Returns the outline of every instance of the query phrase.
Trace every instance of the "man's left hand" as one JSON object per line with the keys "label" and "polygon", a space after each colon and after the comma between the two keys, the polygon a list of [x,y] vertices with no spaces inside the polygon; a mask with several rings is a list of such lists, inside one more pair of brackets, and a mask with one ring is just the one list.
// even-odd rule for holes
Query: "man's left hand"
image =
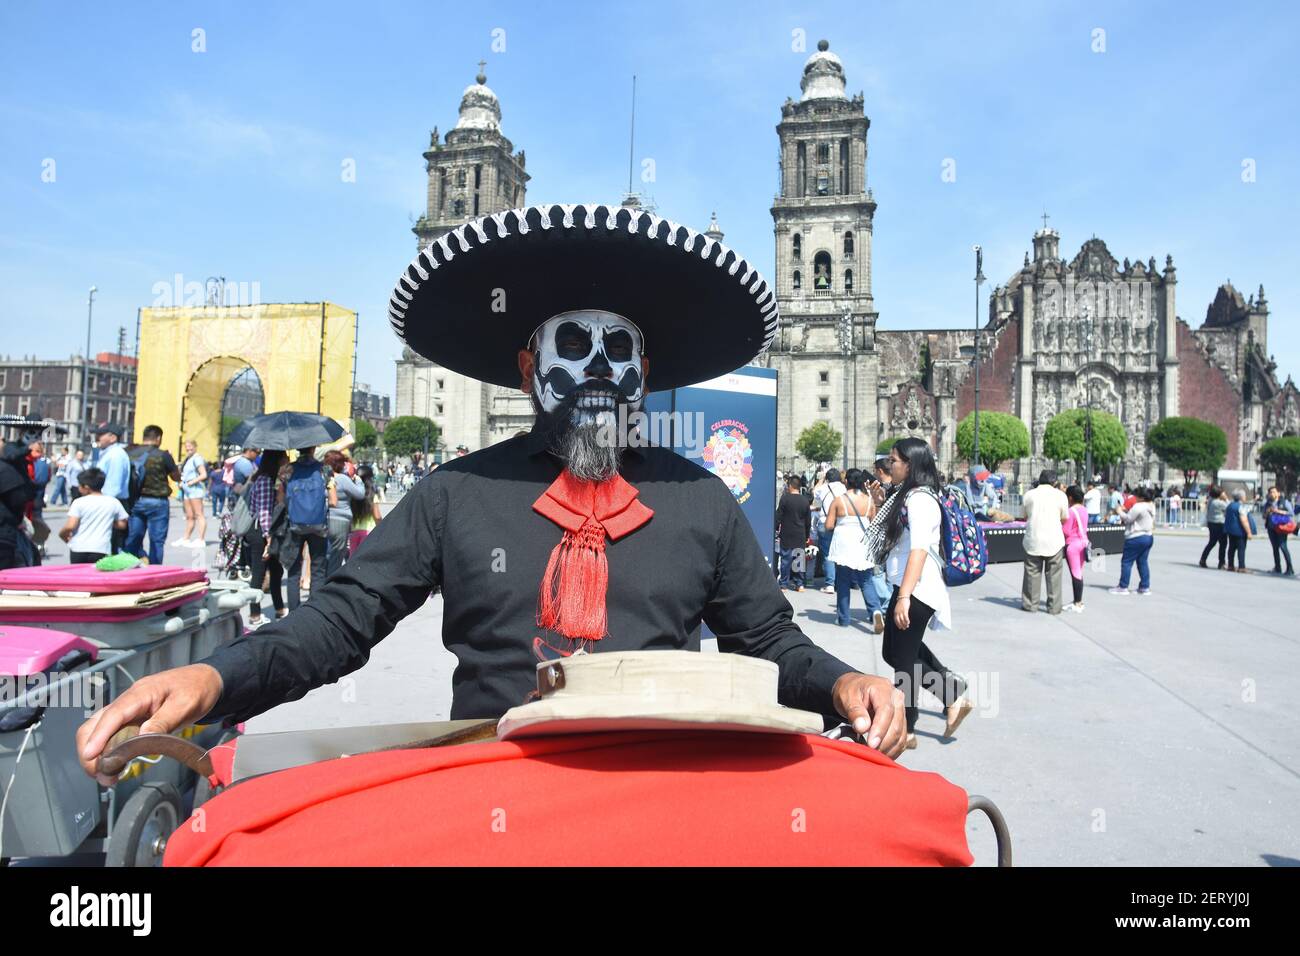
{"label": "man's left hand", "polygon": [[905,701],[902,692],[887,678],[850,672],[841,676],[835,683],[832,694],[835,708],[852,726],[855,733],[864,738],[869,746],[895,759],[903,752],[906,739]]}

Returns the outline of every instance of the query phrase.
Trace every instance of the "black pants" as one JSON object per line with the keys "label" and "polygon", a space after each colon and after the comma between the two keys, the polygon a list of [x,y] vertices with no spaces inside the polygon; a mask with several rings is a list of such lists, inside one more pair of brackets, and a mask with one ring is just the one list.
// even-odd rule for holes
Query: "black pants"
{"label": "black pants", "polygon": [[1274,531],[1271,527],[1267,529],[1273,555],[1274,570],[1281,573],[1281,559],[1285,556],[1286,569],[1287,573],[1293,573],[1293,566],[1287,543],[1287,535]]}
{"label": "black pants", "polygon": [[1217,543],[1218,551],[1218,558],[1217,567],[1222,568],[1225,564],[1225,553],[1228,542],[1228,537],[1225,532],[1224,524],[1220,522],[1216,524],[1208,524],[1209,540],[1200,557],[1200,564],[1205,565],[1209,555]]}
{"label": "black pants", "polygon": [[1236,536],[1226,535],[1228,546],[1227,566],[1231,570],[1235,567],[1245,568],[1247,538],[1243,535]]}
{"label": "black pants", "polygon": [[327,578],[326,567],[327,540],[323,534],[310,534],[304,535],[290,531],[290,539],[292,552],[295,556],[291,567],[286,570],[289,576],[288,587],[288,603],[290,610],[296,609],[301,603],[301,575],[303,560],[303,545],[306,544],[310,560],[311,578],[310,587],[312,593],[318,593],[324,586]]}
{"label": "black pants", "polygon": [[1071,579],[1074,604],[1081,604],[1083,600],[1083,581],[1082,577],[1076,578],[1071,573]]}
{"label": "black pants", "polygon": [[[283,609],[285,605],[282,589],[283,568],[274,550],[264,560],[263,553],[266,543],[266,536],[255,526],[243,539],[243,544],[250,562],[251,576],[250,583],[252,587],[260,589],[267,571],[270,575],[270,596],[277,612]],[[260,603],[257,609],[257,617],[262,613]]]}
{"label": "black pants", "polygon": [[928,690],[941,700],[945,708],[956,702],[966,690],[965,682],[941,663],[924,643],[923,639],[934,610],[913,596],[910,601],[909,616],[910,626],[905,630],[899,629],[894,620],[894,612],[899,590],[895,589],[889,603],[883,640],[882,657],[895,671],[895,686],[902,690],[905,698],[907,730],[912,734],[918,717],[917,698],[920,687]]}
{"label": "black pants", "polygon": [[69,564],[93,564],[107,555],[102,553],[69,551]]}

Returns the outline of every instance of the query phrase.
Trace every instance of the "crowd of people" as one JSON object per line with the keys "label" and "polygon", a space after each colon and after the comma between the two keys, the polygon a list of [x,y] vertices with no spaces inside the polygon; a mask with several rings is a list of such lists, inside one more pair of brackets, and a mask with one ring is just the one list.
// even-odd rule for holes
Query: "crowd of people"
{"label": "crowd of people", "polygon": [[[1149,484],[1110,490],[1103,515],[1101,490],[1092,482],[1086,489],[1058,482],[1055,472],[1043,471],[1035,488],[1024,495],[1026,554],[1022,590],[1022,605],[1025,611],[1037,611],[1041,578],[1046,578],[1048,613],[1083,612],[1083,573],[1092,552],[1087,531],[1089,524],[1118,524],[1124,527],[1124,543],[1118,583],[1108,593],[1129,596],[1134,567],[1138,577],[1136,595],[1147,596],[1152,592],[1150,557],[1157,525],[1157,489]],[[1238,488],[1232,492],[1212,484],[1203,494],[1208,541],[1198,563],[1203,569],[1216,548],[1218,569],[1247,574],[1246,553],[1248,541],[1262,533],[1255,515],[1259,513],[1272,550],[1273,575],[1294,576],[1287,538],[1297,533],[1296,506],[1275,486],[1253,508],[1246,490]],[[1181,496],[1176,488],[1165,493],[1166,526],[1180,527]],[[1061,606],[1061,566],[1070,570],[1074,603]]]}
{"label": "crowd of people", "polygon": [[875,634],[883,635],[882,657],[895,672],[895,683],[904,693],[908,749],[916,747],[917,695],[923,687],[941,700],[945,709],[945,736],[951,736],[973,707],[961,678],[940,662],[924,640],[927,631],[952,628],[951,607],[943,574],[940,537],[942,525],[940,477],[928,442],[910,438],[897,441],[888,454],[876,457],[871,470],[830,468],[818,473],[809,488],[799,474],[783,476],[784,489],[775,512],[781,587],[802,593],[812,577],[825,580],[820,591],[835,595],[836,623],[849,628],[853,593],[861,593]]}
{"label": "crowd of people", "polygon": [[[40,563],[51,530],[44,520],[44,507],[66,503],[68,510],[57,537],[67,544],[69,563],[94,563],[114,554],[129,554],[146,564],[163,564],[165,547],[207,548],[208,521],[204,502],[211,500],[211,515],[218,525],[217,565],[232,575],[245,575],[270,596],[277,617],[304,601],[313,577],[320,582],[339,569],[381,519],[385,486],[391,481],[417,480],[423,473],[421,466],[356,464],[345,450],[330,450],[318,459],[315,448],[297,449],[292,460],[286,451],[247,448],[220,461],[208,463],[189,439],[180,463],[162,446],[163,430],[151,424],[143,430],[141,443],[127,451],[120,426],[104,422],[96,428],[93,456],[66,447],[54,458],[47,457],[43,442],[31,442],[27,458],[28,477],[35,492],[22,509],[32,531],[19,537],[32,543],[32,553],[14,556],[7,566]],[[169,542],[172,497],[179,498],[185,523],[181,536]],[[250,625],[263,624],[261,608],[252,608]],[[237,535],[233,529],[244,524],[249,530]]]}

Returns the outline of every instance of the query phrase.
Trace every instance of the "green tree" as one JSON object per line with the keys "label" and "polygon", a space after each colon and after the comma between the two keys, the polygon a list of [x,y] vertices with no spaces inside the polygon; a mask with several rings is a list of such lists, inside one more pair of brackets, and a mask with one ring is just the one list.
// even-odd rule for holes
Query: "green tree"
{"label": "green tree", "polygon": [[431,456],[439,435],[438,426],[431,419],[415,416],[399,416],[391,420],[386,427],[383,438],[384,447],[391,456],[406,457],[424,449],[426,436],[428,440],[428,446]]}
{"label": "green tree", "polygon": [[1224,431],[1216,425],[1196,418],[1175,416],[1165,419],[1150,428],[1147,434],[1147,445],[1167,465],[1184,472],[1184,486],[1191,484],[1193,472],[1213,472],[1222,466],[1227,454],[1227,440]]}
{"label": "green tree", "polygon": [[1274,473],[1278,483],[1288,495],[1294,493],[1297,487],[1297,478],[1300,473],[1300,437],[1284,436],[1267,442],[1260,447],[1258,453],[1258,460],[1261,468]]}
{"label": "green tree", "polygon": [[839,452],[842,442],[842,435],[831,427],[828,422],[819,421],[803,430],[796,443],[796,451],[804,458],[815,463],[826,463],[832,461]]}
{"label": "green tree", "polygon": [[[1089,412],[1085,409],[1070,409],[1057,414],[1047,423],[1043,438],[1043,454],[1054,461],[1070,461],[1081,464],[1086,461],[1086,441],[1085,430]],[[1128,444],[1126,432],[1121,422],[1114,416],[1106,412],[1094,409],[1091,413],[1092,425],[1092,459],[1094,463],[1112,463],[1123,458]]]}
{"label": "green tree", "polygon": [[[1016,416],[1004,413],[989,411],[980,411],[980,436],[979,449],[980,463],[994,472],[1004,461],[1027,457],[1031,450],[1029,434],[1024,422]],[[970,461],[974,458],[974,412],[970,412],[957,426],[956,443],[960,455]]]}
{"label": "green tree", "polygon": [[903,436],[892,436],[881,440],[876,447],[876,455],[880,455],[887,454],[892,448],[895,443],[900,440]]}
{"label": "green tree", "polygon": [[229,415],[221,415],[221,429],[220,442],[224,445],[226,438],[234,428],[244,420],[241,416]]}
{"label": "green tree", "polygon": [[355,439],[358,448],[374,448],[378,443],[378,432],[371,423],[364,419],[354,419],[353,423],[352,434]]}

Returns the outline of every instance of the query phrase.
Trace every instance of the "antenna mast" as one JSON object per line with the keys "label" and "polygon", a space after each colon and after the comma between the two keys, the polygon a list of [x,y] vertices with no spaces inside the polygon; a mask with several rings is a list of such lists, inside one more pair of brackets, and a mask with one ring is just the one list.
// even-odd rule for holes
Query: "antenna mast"
{"label": "antenna mast", "polygon": [[631,123],[629,139],[629,166],[628,195],[632,194],[634,155],[635,109],[636,95],[636,75],[634,74],[632,80],[632,94]]}

